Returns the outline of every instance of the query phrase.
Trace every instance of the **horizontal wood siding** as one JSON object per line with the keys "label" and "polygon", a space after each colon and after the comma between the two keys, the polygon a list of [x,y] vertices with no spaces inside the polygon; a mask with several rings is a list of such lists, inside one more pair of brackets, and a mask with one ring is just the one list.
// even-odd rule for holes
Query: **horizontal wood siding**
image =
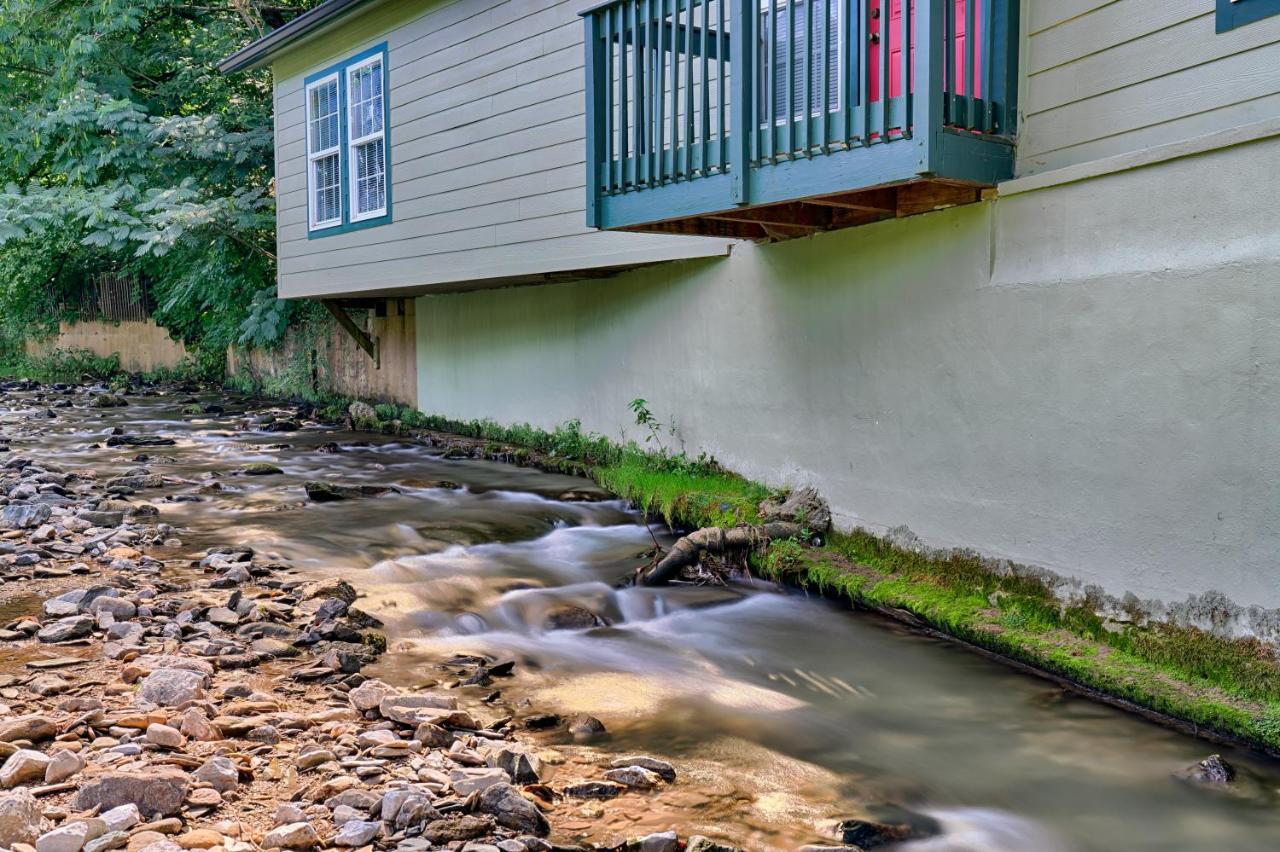
{"label": "horizontal wood siding", "polygon": [[1017,171],[1025,175],[1195,137],[1280,115],[1280,16],[1217,35],[1213,0],[1031,0],[1022,62],[1026,77]]}
{"label": "horizontal wood siding", "polygon": [[[547,273],[562,273],[727,253],[726,241],[673,236],[598,232],[585,228],[585,167],[582,26],[578,0],[466,0],[427,2],[404,1],[373,5],[333,31],[282,56],[275,66],[275,96],[279,263],[281,292],[294,297],[420,288]],[[318,239],[308,239],[302,82],[307,74],[382,40],[388,43],[393,221],[386,225]]]}

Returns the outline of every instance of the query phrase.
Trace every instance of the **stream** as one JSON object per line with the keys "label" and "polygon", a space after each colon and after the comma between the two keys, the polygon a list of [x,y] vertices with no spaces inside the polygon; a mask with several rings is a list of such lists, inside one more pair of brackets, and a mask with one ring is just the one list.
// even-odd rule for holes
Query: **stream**
{"label": "stream", "polygon": [[[675,536],[616,500],[561,502],[566,491],[599,489],[584,480],[491,462],[445,459],[426,447],[390,438],[313,427],[283,434],[233,430],[246,401],[200,396],[228,407],[225,415],[180,415],[182,394],[130,398],[127,409],[61,412],[25,452],[109,475],[128,469],[139,448],[89,448],[115,426],[177,438],[177,446],[144,448],[153,470],[193,482],[177,491],[199,501],[155,501],[163,521],[175,527],[185,556],[217,543],[245,543],[320,576],[343,576],[366,596],[360,606],[385,621],[391,650],[368,673],[400,686],[414,686],[455,653],[517,660],[515,675],[499,684],[506,700],[600,717],[612,736],[592,749],[658,755],[680,766],[681,781],[646,814],[584,809],[580,822],[622,832],[682,822],[684,829],[729,839],[746,849],[792,849],[803,843],[831,842],[833,824],[876,804],[899,805],[938,820],[942,834],[898,847],[913,850],[1271,850],[1280,846],[1280,763],[1200,741],[1070,694],[942,640],[924,637],[878,617],[761,582],[721,587],[615,588],[617,581],[645,562],[655,540],[670,546]],[[1263,795],[1235,796],[1192,788],[1171,776],[1215,751],[1256,779]],[[316,480],[398,486],[402,493],[324,504],[308,503],[300,485]],[[601,626],[548,630],[548,620],[569,606],[585,608],[600,618]],[[254,477],[225,475],[258,460],[280,466],[282,475]],[[34,411],[0,411],[8,422],[24,420]],[[440,478],[460,483],[461,491],[428,486]]]}

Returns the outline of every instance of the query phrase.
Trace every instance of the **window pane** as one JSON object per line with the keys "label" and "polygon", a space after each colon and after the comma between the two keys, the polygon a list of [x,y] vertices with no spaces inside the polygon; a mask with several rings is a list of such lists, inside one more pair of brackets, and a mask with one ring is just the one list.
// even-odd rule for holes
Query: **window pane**
{"label": "window pane", "polygon": [[385,208],[386,189],[385,184],[385,148],[382,139],[355,147],[355,213],[362,214]]}
{"label": "window pane", "polygon": [[[814,31],[812,45],[809,115],[823,110],[822,90],[823,80],[823,42],[826,42],[827,92],[827,110],[840,109],[840,81],[839,10],[841,0],[813,0]],[[766,8],[762,15],[760,52],[763,72],[772,81],[774,101],[774,121],[782,121],[786,118],[788,42],[792,35],[789,25],[791,17],[786,0],[777,0],[774,24],[777,30],[775,53],[769,58],[769,16]],[[804,53],[810,4],[804,0],[795,0],[794,5],[794,66],[790,71],[795,120],[805,113]],[[761,115],[768,111],[763,99],[766,86],[761,86]]]}
{"label": "window pane", "polygon": [[339,145],[339,122],[338,85],[336,79],[311,89],[309,101],[311,152],[316,153]]}
{"label": "window pane", "polygon": [[312,165],[312,190],[314,198],[314,207],[315,223],[329,222],[341,218],[341,175],[339,155],[335,153],[315,160]]}
{"label": "window pane", "polygon": [[361,138],[379,132],[383,129],[383,76],[382,63],[379,61],[350,72],[348,82],[350,135],[352,139]]}

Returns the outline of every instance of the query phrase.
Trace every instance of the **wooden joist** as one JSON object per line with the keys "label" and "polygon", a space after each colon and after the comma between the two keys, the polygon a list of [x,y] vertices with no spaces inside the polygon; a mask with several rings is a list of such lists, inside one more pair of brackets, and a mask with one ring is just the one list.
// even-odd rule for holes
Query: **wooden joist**
{"label": "wooden joist", "polygon": [[985,187],[938,179],[925,178],[904,183],[753,207],[749,206],[686,218],[639,225],[623,229],[627,231],[725,237],[758,241],[773,241],[813,235],[820,232],[858,226],[892,218],[901,218],[982,200]]}

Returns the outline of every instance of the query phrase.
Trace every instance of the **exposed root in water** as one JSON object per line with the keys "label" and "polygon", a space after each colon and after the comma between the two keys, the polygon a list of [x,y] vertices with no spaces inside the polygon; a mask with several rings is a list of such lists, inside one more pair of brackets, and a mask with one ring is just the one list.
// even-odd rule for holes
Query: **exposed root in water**
{"label": "exposed root in water", "polygon": [[803,531],[799,524],[785,521],[775,521],[758,525],[746,525],[726,530],[715,527],[702,528],[681,538],[664,557],[640,577],[640,584],[647,586],[663,586],[677,578],[684,570],[697,565],[704,553],[721,556],[758,550],[768,545],[771,541],[799,537]]}

